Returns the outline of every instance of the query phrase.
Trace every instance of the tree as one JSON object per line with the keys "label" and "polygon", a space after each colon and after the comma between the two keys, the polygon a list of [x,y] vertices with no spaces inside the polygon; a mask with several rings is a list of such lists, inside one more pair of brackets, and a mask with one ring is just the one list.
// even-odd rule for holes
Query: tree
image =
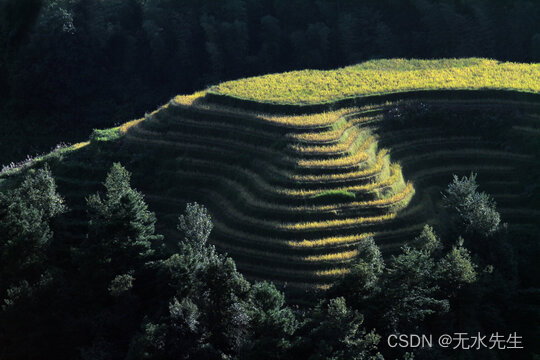
{"label": "tree", "polygon": [[248,327],[250,339],[245,347],[240,352],[240,359],[284,359],[292,344],[292,336],[298,327],[298,323],[292,311],[285,304],[285,298],[284,294],[278,291],[273,283],[263,282],[252,285],[250,293],[250,299],[249,316],[251,320]]}
{"label": "tree", "polygon": [[366,306],[365,302],[380,290],[380,280],[386,267],[380,251],[373,238],[374,237],[368,237],[361,242],[358,246],[358,254],[353,264],[352,264],[350,273],[346,275],[330,290],[331,296],[343,296],[353,308],[358,309]]}
{"label": "tree", "polygon": [[471,173],[470,177],[462,177],[460,180],[457,175],[454,175],[453,182],[449,184],[443,196],[443,205],[454,210],[459,220],[465,231],[486,237],[491,235],[499,229],[500,221],[500,216],[496,209],[496,204],[492,197],[484,192],[481,193],[477,192],[478,186],[476,182],[476,174]]}
{"label": "tree", "polygon": [[439,288],[437,276],[436,265],[429,251],[414,249],[404,245],[401,255],[392,257],[385,280],[383,295],[386,299],[388,308],[385,316],[389,325],[394,332],[414,329],[427,317],[449,311],[449,302],[438,293]]}
{"label": "tree", "polygon": [[195,275],[197,282],[192,297],[201,310],[201,318],[205,325],[209,344],[218,354],[231,355],[243,347],[248,339],[248,326],[250,321],[249,310],[249,301],[250,284],[237,270],[233,259],[221,256],[212,257],[207,266],[197,268]]}
{"label": "tree", "polygon": [[[0,194],[0,262],[2,266],[0,273],[0,321],[2,325],[0,331],[0,358],[39,358],[45,349],[49,350],[57,344],[51,344],[44,335],[48,325],[54,327],[58,320],[54,315],[54,305],[50,303],[59,299],[60,294],[55,294],[54,282],[57,276],[55,265],[50,263],[48,254],[53,235],[51,225],[55,217],[66,211],[63,198],[57,193],[55,183],[48,166],[42,169],[29,171],[22,183],[16,188]],[[48,333],[57,334],[57,329],[50,329]],[[49,311],[42,311],[45,306]]]}
{"label": "tree", "polygon": [[0,194],[0,261],[2,265],[2,271],[0,275],[0,291],[3,296],[8,283],[23,279],[28,280],[39,278],[45,267],[48,247],[53,237],[53,233],[50,226],[53,219],[60,214],[66,211],[63,198],[56,192],[56,185],[49,168],[45,166],[44,168],[29,173],[19,187],[13,190]]}
{"label": "tree", "polygon": [[434,231],[432,227],[426,224],[423,229],[420,235],[415,238],[415,244],[417,244],[418,248],[422,249],[432,254],[438,254],[442,249],[442,245],[440,239]]}
{"label": "tree", "polygon": [[442,258],[438,264],[438,275],[441,279],[448,293],[455,295],[456,291],[466,284],[471,284],[477,280],[476,266],[473,262],[469,251],[463,247],[464,239],[460,238],[454,247]]}
{"label": "tree", "polygon": [[297,342],[293,355],[297,358],[306,358],[311,360],[320,359],[383,359],[377,351],[377,346],[381,338],[373,331],[367,332],[363,326],[363,317],[359,312],[348,307],[343,296],[326,301],[322,301],[314,308],[309,317],[300,331],[303,336]]}
{"label": "tree", "polygon": [[159,246],[159,242],[164,237],[155,234],[155,226],[156,218],[153,212],[149,211],[142,194],[130,187],[130,173],[118,163],[114,163],[105,180],[105,194],[93,194],[87,200],[90,213],[89,230],[88,238],[83,247],[85,252],[86,262],[90,267],[89,271],[97,271],[110,278],[141,268],[142,264],[151,259],[155,251],[154,245]]}
{"label": "tree", "polygon": [[188,203],[186,206],[185,214],[179,217],[179,221],[178,230],[184,233],[184,242],[180,245],[192,247],[194,251],[199,252],[203,250],[207,246],[207,242],[213,227],[210,214],[206,208],[198,203]]}
{"label": "tree", "polygon": [[201,358],[217,359],[234,355],[246,344],[249,337],[248,331],[251,318],[252,304],[250,300],[251,285],[237,270],[233,260],[225,256],[217,254],[213,246],[207,243],[213,225],[206,208],[196,203],[187,204],[185,212],[179,219],[179,228],[184,234],[184,240],[179,245],[179,252],[162,261],[157,262],[156,282],[160,288],[160,293],[169,297],[168,304],[162,304],[158,316],[153,320],[147,320],[143,325],[143,331],[132,342],[129,358],[138,359],[147,356],[160,359]]}

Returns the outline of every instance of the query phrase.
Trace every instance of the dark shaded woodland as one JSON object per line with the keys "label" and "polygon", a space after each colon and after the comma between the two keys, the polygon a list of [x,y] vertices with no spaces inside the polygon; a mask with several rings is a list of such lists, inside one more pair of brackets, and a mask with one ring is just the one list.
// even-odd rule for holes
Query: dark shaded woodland
{"label": "dark shaded woodland", "polygon": [[86,139],[93,128],[107,127],[142,115],[179,93],[190,93],[221,81],[259,74],[306,68],[334,68],[376,58],[429,58],[478,56],[508,61],[531,62],[540,60],[540,8],[536,1],[454,0],[376,0],[354,1],[319,0],[230,0],[226,1],[158,0],[1,0],[0,8],[0,164],[20,160],[27,155],[47,151],[59,142]]}

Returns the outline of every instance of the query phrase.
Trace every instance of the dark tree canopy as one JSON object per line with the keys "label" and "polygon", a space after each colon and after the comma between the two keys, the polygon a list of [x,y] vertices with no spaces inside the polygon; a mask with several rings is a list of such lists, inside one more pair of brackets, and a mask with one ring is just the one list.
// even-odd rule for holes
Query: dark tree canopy
{"label": "dark tree canopy", "polygon": [[[533,62],[540,60],[540,11],[535,0],[499,1],[480,0],[464,1],[416,0],[408,1],[380,0],[357,1],[311,0],[285,0],[271,1],[249,0],[219,1],[103,0],[0,0],[0,109],[7,120],[1,125],[0,134],[35,134],[31,146],[12,137],[0,136],[0,164],[21,159],[27,154],[47,150],[60,141],[86,139],[93,128],[105,127],[140,116],[179,93],[191,93],[221,81],[259,74],[306,68],[335,68],[375,58],[396,58],[485,57],[512,61]],[[21,117],[27,126],[20,128]]]}

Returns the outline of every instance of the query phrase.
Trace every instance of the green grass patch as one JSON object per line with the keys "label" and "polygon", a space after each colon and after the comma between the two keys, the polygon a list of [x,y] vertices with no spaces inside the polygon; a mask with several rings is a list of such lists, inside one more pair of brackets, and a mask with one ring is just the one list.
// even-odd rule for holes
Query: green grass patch
{"label": "green grass patch", "polygon": [[352,200],[356,198],[356,194],[352,192],[344,190],[327,190],[329,191],[324,191],[314,195],[310,198],[317,199],[321,199],[336,198],[347,199]]}
{"label": "green grass patch", "polygon": [[121,126],[107,129],[94,129],[91,135],[90,136],[90,141],[93,142],[98,142],[113,141],[118,139],[121,138],[123,134],[122,134],[120,130],[120,127]]}

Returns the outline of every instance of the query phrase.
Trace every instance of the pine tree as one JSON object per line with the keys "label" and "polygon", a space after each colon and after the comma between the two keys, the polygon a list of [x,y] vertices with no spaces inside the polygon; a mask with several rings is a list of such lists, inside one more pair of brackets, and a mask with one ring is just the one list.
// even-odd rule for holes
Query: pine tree
{"label": "pine tree", "polygon": [[468,177],[463,177],[460,179],[454,174],[453,181],[448,187],[443,195],[443,205],[454,210],[461,224],[467,232],[480,235],[486,237],[491,235],[499,229],[500,221],[500,215],[496,210],[496,204],[492,197],[484,192],[477,192],[478,186],[476,182],[477,174],[472,174]]}
{"label": "pine tree", "polygon": [[47,250],[53,236],[50,224],[55,217],[66,211],[63,198],[56,192],[56,185],[49,169],[46,165],[45,168],[29,173],[20,186],[13,190],[0,194],[0,261],[2,268],[0,275],[0,291],[4,291],[8,282],[13,282],[17,280],[34,280],[39,277],[45,266]]}
{"label": "pine tree", "polygon": [[456,244],[439,262],[437,272],[442,284],[449,294],[455,294],[463,285],[475,282],[477,279],[476,266],[471,258],[470,252],[463,245],[463,240],[461,237]]}
{"label": "pine tree", "polygon": [[368,237],[358,245],[358,254],[353,264],[352,264],[350,273],[344,276],[330,291],[331,296],[344,296],[347,301],[353,308],[358,309],[365,307],[370,298],[375,297],[380,289],[380,281],[385,269],[385,264],[380,250],[372,237]]}
{"label": "pine tree", "polygon": [[240,359],[284,359],[292,344],[292,336],[298,327],[298,323],[292,311],[285,304],[285,298],[284,294],[278,291],[273,283],[265,282],[261,282],[253,285],[250,292],[250,302],[249,311],[250,323],[248,328],[250,340],[247,342],[247,346],[241,349],[240,354]]}
{"label": "pine tree", "polygon": [[106,177],[104,194],[93,194],[86,200],[90,211],[89,232],[87,240],[83,246],[86,259],[84,260],[89,267],[88,271],[98,271],[111,279],[117,275],[126,274],[140,268],[147,261],[151,260],[157,247],[161,245],[162,235],[155,235],[155,228],[156,218],[153,212],[149,211],[142,194],[130,186],[130,173],[118,163],[115,163]]}
{"label": "pine tree", "polygon": [[55,316],[55,306],[51,302],[60,300],[54,285],[58,274],[48,255],[51,242],[53,238],[52,223],[55,217],[66,211],[63,199],[57,192],[55,183],[49,168],[45,167],[36,171],[31,170],[19,187],[0,194],[0,325],[0,358],[18,359],[43,357],[43,350],[54,348],[56,344],[47,337],[58,333],[58,329],[48,329],[58,320]]}
{"label": "pine tree", "polygon": [[364,359],[368,360],[383,359],[377,350],[380,337],[373,331],[367,332],[363,325],[364,318],[359,312],[348,307],[343,296],[326,301],[321,301],[313,310],[300,332],[304,335],[298,341],[294,350],[294,358],[323,359]]}
{"label": "pine tree", "polygon": [[429,252],[404,246],[399,256],[393,256],[386,275],[384,287],[385,291],[383,295],[388,307],[385,317],[390,327],[394,332],[414,329],[425,319],[430,316],[446,312],[450,309],[448,300],[440,295],[435,261]]}

